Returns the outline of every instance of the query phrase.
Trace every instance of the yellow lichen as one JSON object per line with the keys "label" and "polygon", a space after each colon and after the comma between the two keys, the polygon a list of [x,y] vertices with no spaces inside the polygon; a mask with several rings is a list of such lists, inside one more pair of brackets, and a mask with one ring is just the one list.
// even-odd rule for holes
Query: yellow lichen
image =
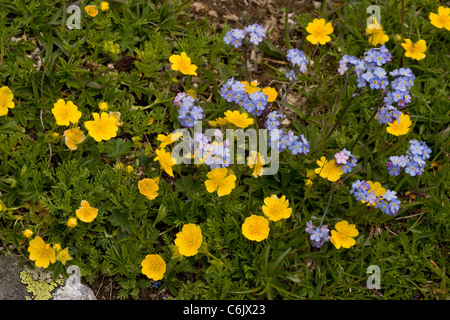
{"label": "yellow lichen", "polygon": [[28,300],[50,300],[52,297],[51,293],[58,285],[60,286],[64,284],[64,279],[60,278],[55,281],[52,280],[50,275],[38,270],[32,270],[29,272],[25,270],[20,272],[20,276],[21,282],[27,286],[27,292],[31,293],[32,297],[24,297]]}

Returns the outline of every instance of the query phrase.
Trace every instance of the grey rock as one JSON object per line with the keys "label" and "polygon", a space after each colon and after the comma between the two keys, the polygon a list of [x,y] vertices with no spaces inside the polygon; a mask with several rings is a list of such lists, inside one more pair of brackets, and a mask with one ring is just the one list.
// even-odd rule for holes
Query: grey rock
{"label": "grey rock", "polygon": [[81,283],[80,278],[80,270],[78,266],[72,265],[67,268],[67,271],[70,275],[66,281],[66,285],[58,289],[53,295],[53,300],[97,300],[96,297],[91,288]]}
{"label": "grey rock", "polygon": [[25,285],[21,283],[20,277],[20,273],[23,269],[23,267],[19,266],[19,258],[15,256],[8,256],[0,255],[0,300],[26,300],[27,290]]}

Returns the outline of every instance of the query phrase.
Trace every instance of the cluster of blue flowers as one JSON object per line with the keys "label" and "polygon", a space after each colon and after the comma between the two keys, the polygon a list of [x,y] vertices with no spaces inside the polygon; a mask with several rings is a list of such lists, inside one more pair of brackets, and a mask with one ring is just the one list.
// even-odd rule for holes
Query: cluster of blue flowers
{"label": "cluster of blue flowers", "polygon": [[221,142],[214,141],[210,141],[212,137],[208,138],[207,134],[199,133],[194,133],[194,137],[190,139],[190,146],[193,151],[194,157],[198,158],[204,164],[208,165],[212,169],[226,167],[230,165],[231,160],[230,149],[228,146],[228,141],[226,140],[222,142],[223,138],[223,134],[220,129],[216,129],[213,136],[217,138]]}
{"label": "cluster of blue flowers", "polygon": [[310,150],[309,143],[302,133],[300,136],[295,135],[293,131],[289,130],[287,133],[285,130],[279,128],[280,123],[286,117],[277,111],[272,111],[266,116],[264,127],[268,129],[269,135],[268,141],[268,145],[275,150],[282,151],[286,149],[290,150],[293,155],[303,154],[307,154]]}
{"label": "cluster of blue flowers", "polygon": [[393,123],[395,121],[400,119],[401,113],[399,110],[392,105],[388,105],[390,106],[381,106],[378,110],[377,114],[376,115],[376,119],[379,121],[380,125],[383,124]]}
{"label": "cluster of blue flowers", "polygon": [[344,173],[348,173],[352,171],[356,166],[357,164],[357,158],[349,151],[344,148],[341,152],[335,154],[334,156],[337,164],[342,166],[341,169]]}
{"label": "cluster of blue flowers", "polygon": [[260,116],[266,107],[267,103],[268,96],[261,91],[257,91],[250,94],[245,93],[245,85],[241,82],[231,78],[221,87],[221,96],[228,102],[233,102],[241,106],[248,112],[256,116]]}
{"label": "cluster of blue flowers", "polygon": [[306,227],[305,231],[310,234],[311,246],[314,247],[319,248],[326,242],[330,240],[331,236],[329,235],[329,231],[330,231],[327,226],[328,225],[323,225],[319,228],[317,228],[313,225],[312,220],[311,220],[306,223]]}
{"label": "cluster of blue flowers", "polygon": [[387,167],[390,175],[398,176],[404,167],[406,173],[412,176],[421,175],[424,170],[426,164],[425,160],[430,158],[431,150],[425,142],[420,142],[417,140],[410,140],[410,145],[406,154],[407,155],[395,156],[391,156],[387,163]]}
{"label": "cluster of blue flowers", "polygon": [[194,105],[195,100],[191,96],[184,92],[180,92],[182,93],[178,93],[174,100],[174,104],[179,107],[178,114],[178,118],[181,125],[186,127],[191,128],[200,120],[204,117],[203,109],[199,106]]}
{"label": "cluster of blue flowers", "polygon": [[258,24],[254,24],[247,26],[243,29],[234,28],[227,32],[223,39],[225,43],[232,46],[236,48],[240,47],[244,42],[251,43],[257,45],[262,41],[266,34],[266,31],[264,27]]}
{"label": "cluster of blue flowers", "polygon": [[302,133],[300,136],[295,135],[291,129],[287,133],[284,129],[275,128],[270,130],[269,131],[269,138],[268,145],[273,149],[281,152],[286,149],[290,150],[293,155],[301,154],[306,155],[310,150],[309,143]]}
{"label": "cluster of blue flowers", "polygon": [[[245,85],[231,77],[222,87],[220,92],[222,97],[228,102],[233,102],[241,106],[248,112],[255,116],[261,116],[263,113],[268,115],[263,117],[264,127],[269,130],[268,145],[278,151],[282,151],[287,148],[291,151],[293,155],[302,154],[307,154],[310,150],[309,142],[307,140],[303,135],[297,136],[292,131],[286,132],[279,128],[281,121],[286,117],[275,110],[267,114],[270,104],[268,107],[268,96],[262,91],[258,91],[248,94],[245,90]],[[272,145],[272,140],[276,142]]]}
{"label": "cluster of blue flowers", "polygon": [[303,51],[301,51],[298,49],[294,48],[287,51],[287,59],[290,64],[291,69],[287,73],[286,71],[286,76],[291,82],[296,80],[297,78],[296,74],[300,73],[304,73],[307,71],[307,67],[308,63],[310,63]]}
{"label": "cluster of blue flowers", "polygon": [[409,91],[414,84],[415,76],[410,68],[399,68],[401,69],[396,69],[389,73],[389,74],[395,79],[391,81],[391,89],[384,98],[384,102],[386,105],[390,105],[394,103],[397,103],[399,107],[403,108],[411,101],[411,97]]}
{"label": "cluster of blue flowers", "polygon": [[366,87],[368,84],[371,89],[385,89],[389,84],[386,71],[381,67],[392,59],[391,55],[385,46],[383,46],[365,51],[363,59],[359,59],[353,56],[345,55],[340,59],[338,71],[342,76],[349,68],[353,67],[354,71],[357,75],[357,86],[360,88]]}
{"label": "cluster of blue flowers", "polygon": [[353,56],[345,55],[340,59],[338,71],[342,76],[351,67],[357,75],[357,86],[362,89],[368,85],[371,89],[381,90],[388,89],[383,99],[383,104],[378,110],[376,117],[380,124],[385,124],[392,123],[400,120],[401,112],[392,104],[397,103],[398,107],[403,108],[411,101],[411,97],[409,91],[414,83],[415,77],[410,68],[404,68],[396,69],[388,74],[394,79],[389,82],[386,71],[381,67],[392,59],[391,55],[384,45],[383,46],[365,51],[363,59],[359,59]]}
{"label": "cluster of blue flowers", "polygon": [[364,180],[358,180],[352,184],[352,188],[350,192],[355,196],[358,201],[368,202],[368,204],[377,208],[381,209],[381,211],[389,215],[396,215],[399,210],[401,202],[398,199],[395,191],[387,190],[384,194],[380,196],[376,196],[374,191],[370,187],[369,183]]}

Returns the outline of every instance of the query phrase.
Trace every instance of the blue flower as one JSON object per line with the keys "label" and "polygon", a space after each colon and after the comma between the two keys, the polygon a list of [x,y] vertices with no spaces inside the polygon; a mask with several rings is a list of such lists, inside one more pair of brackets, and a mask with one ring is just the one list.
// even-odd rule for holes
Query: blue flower
{"label": "blue flower", "polygon": [[300,141],[295,141],[290,145],[289,144],[288,148],[292,153],[294,155],[301,154],[303,151],[303,143]]}
{"label": "blue flower", "polygon": [[411,176],[415,176],[419,173],[418,166],[415,162],[410,162],[406,164],[405,172],[411,175]]}
{"label": "blue flower", "polygon": [[297,79],[296,74],[294,70],[290,70],[288,71],[287,71],[285,75],[289,80],[291,82],[295,81]]}
{"label": "blue flower", "polygon": [[301,51],[298,49],[294,48],[287,51],[287,59],[290,64],[292,70],[290,72],[286,73],[286,77],[291,81],[295,80],[296,78],[295,74],[300,73],[305,73],[307,70],[307,66],[309,63],[309,61],[303,51]]}
{"label": "blue flower", "polygon": [[389,166],[388,169],[389,175],[397,176],[400,175],[401,168],[397,166],[393,165]]}
{"label": "blue flower", "polygon": [[430,155],[432,151],[426,144],[424,144],[423,155],[424,158],[426,159],[430,158]]}
{"label": "blue flower", "polygon": [[314,241],[319,242],[323,236],[322,231],[321,233],[321,229],[317,228],[311,233],[310,239]]}
{"label": "blue flower", "polygon": [[397,199],[396,192],[391,190],[387,190],[383,196],[383,198],[389,201],[394,200],[392,199]]}
{"label": "blue flower", "polygon": [[389,202],[389,212],[386,213],[389,215],[394,215],[398,213],[400,206],[401,203],[400,200],[396,199],[394,200]]}
{"label": "blue flower", "polygon": [[324,243],[330,240],[329,230],[326,224],[318,228],[315,228],[312,222],[312,220],[311,220],[307,222],[306,221],[306,226],[305,231],[310,234],[311,246],[316,248],[320,248]]}

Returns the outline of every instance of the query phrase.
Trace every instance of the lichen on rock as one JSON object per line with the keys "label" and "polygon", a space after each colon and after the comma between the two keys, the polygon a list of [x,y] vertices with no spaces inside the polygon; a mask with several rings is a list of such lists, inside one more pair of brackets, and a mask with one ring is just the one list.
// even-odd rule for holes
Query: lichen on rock
{"label": "lichen on rock", "polygon": [[56,287],[64,285],[65,282],[63,278],[60,278],[54,281],[51,276],[51,274],[39,269],[31,270],[26,269],[20,272],[20,276],[21,282],[27,286],[27,292],[31,293],[31,297],[29,296],[25,297],[29,300],[50,300],[52,297],[52,292]]}

